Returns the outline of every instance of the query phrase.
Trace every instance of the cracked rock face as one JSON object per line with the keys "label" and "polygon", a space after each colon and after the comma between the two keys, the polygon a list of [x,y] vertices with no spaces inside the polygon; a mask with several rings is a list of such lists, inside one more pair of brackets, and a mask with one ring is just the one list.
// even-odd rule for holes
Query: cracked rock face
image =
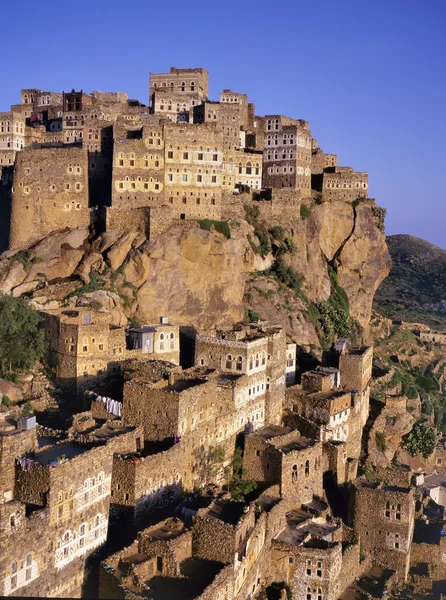
{"label": "cracked rock face", "polygon": [[365,330],[365,338],[368,334],[369,324],[372,308],[373,297],[382,280],[388,275],[391,265],[391,261],[385,239],[385,234],[377,228],[376,218],[373,214],[371,205],[367,203],[361,203],[355,209],[355,220],[353,232],[343,246],[338,256],[338,277],[339,283],[345,290],[349,299],[351,315],[358,320]]}
{"label": "cracked rock face", "polygon": [[[261,276],[258,272],[270,268],[274,260],[271,254],[263,258],[254,252],[248,240],[248,233],[253,237],[253,228],[240,218],[239,224],[231,226],[231,239],[215,231],[203,231],[194,221],[174,225],[166,232],[149,241],[140,234],[111,231],[92,239],[85,228],[55,232],[33,246],[24,262],[14,257],[14,252],[6,252],[0,260],[0,291],[17,295],[31,293],[34,307],[44,310],[58,308],[68,296],[70,305],[92,302],[113,314],[114,323],[123,325],[129,317],[135,317],[140,323],[157,322],[161,315],[167,315],[172,322],[202,328],[211,328],[230,324],[243,319],[245,305],[265,319],[282,323],[295,342],[303,345],[318,344],[317,333],[308,313],[308,306],[289,289],[282,290],[276,281]],[[328,264],[337,270],[339,283],[345,290],[349,299],[351,315],[359,321],[367,334],[374,292],[390,269],[390,259],[383,232],[379,230],[373,202],[365,200],[356,207],[349,203],[340,202],[313,204],[308,219],[302,219],[298,210],[290,216],[271,218],[260,202],[260,218],[268,229],[275,225],[282,227],[285,237],[292,238],[296,249],[295,253],[282,255],[284,262],[304,277],[303,289],[310,302],[327,301],[331,292]],[[90,285],[92,273],[102,280],[101,287],[83,290],[79,298],[75,295],[76,288]]]}

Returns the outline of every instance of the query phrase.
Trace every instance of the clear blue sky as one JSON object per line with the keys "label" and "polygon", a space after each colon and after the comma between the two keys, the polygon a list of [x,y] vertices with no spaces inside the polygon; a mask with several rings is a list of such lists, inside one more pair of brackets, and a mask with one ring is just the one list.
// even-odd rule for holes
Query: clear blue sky
{"label": "clear blue sky", "polygon": [[1,70],[0,111],[20,101],[19,90],[28,86],[53,91],[77,89],[125,92],[147,104],[149,72],[165,72],[171,67],[206,67],[210,74],[210,97],[216,100],[223,87],[247,93],[256,106],[257,114],[278,113],[309,120],[313,135],[325,151],[339,154],[340,164],[369,172],[370,195],[388,209],[387,234],[410,233],[446,248],[444,229],[446,209],[444,177],[446,158],[446,2],[442,0],[328,0],[280,0],[276,2],[245,0],[194,3],[174,0],[123,2],[100,0],[75,3],[51,0],[38,4],[29,0],[13,1],[3,0],[0,29]]}

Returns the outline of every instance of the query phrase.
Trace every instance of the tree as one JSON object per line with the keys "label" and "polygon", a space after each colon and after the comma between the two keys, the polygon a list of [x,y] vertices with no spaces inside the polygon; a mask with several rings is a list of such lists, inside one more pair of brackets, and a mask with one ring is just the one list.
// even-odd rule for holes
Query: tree
{"label": "tree", "polygon": [[13,371],[31,369],[37,361],[43,358],[45,352],[44,331],[39,328],[40,318],[36,311],[32,309],[26,300],[1,294],[0,299],[0,367],[3,375],[11,374]]}
{"label": "tree", "polygon": [[236,500],[244,500],[244,497],[256,488],[257,484],[255,480],[248,480],[243,478],[246,476],[246,470],[243,466],[243,453],[240,447],[237,447],[235,451],[234,456],[229,466],[225,470],[225,474],[228,481],[228,488],[232,497]]}
{"label": "tree", "polygon": [[198,466],[198,471],[201,482],[206,483],[213,481],[218,480],[219,476],[223,469],[223,464],[225,460],[225,449],[221,446],[211,447],[207,449],[203,446],[198,446],[194,452],[195,460]]}
{"label": "tree", "polygon": [[424,458],[428,458],[432,453],[436,445],[437,438],[435,428],[431,425],[422,422],[418,422],[414,426],[411,431],[402,438],[402,447],[412,456],[421,453]]}

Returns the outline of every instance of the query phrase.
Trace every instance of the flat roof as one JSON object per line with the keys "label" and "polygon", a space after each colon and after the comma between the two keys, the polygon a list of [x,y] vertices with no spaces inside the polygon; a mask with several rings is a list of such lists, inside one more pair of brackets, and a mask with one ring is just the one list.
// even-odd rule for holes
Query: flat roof
{"label": "flat roof", "polygon": [[207,509],[206,516],[221,520],[226,523],[235,525],[239,522],[241,517],[244,513],[245,508],[247,505],[243,502],[239,502],[232,500],[224,500],[218,499]]}
{"label": "flat roof", "polygon": [[275,425],[270,424],[265,426],[258,429],[248,437],[255,437],[267,440],[275,437],[284,435],[291,432],[291,428]]}
{"label": "flat roof", "polygon": [[173,539],[180,536],[187,531],[183,522],[179,519],[174,518],[170,518],[166,520],[153,527],[150,527],[144,530],[141,535],[142,537],[151,538],[157,540],[163,540],[165,541]]}
{"label": "flat roof", "polygon": [[302,510],[292,511],[287,516],[287,525],[278,535],[277,539],[283,542],[294,545],[304,545],[312,547],[320,547],[320,543],[324,547],[328,547],[332,542],[331,538],[333,533],[341,527],[336,523],[325,521],[316,522],[315,520],[309,520],[309,513]]}
{"label": "flat roof", "polygon": [[280,450],[285,454],[295,451],[299,451],[314,446],[318,441],[301,436],[295,440],[289,441],[291,442],[286,442],[280,445],[276,446],[276,449]]}
{"label": "flat roof", "polygon": [[66,443],[51,447],[37,454],[33,458],[34,461],[44,466],[46,466],[51,463],[57,464],[55,461],[63,455],[69,460],[88,451],[90,448],[86,446],[82,446],[70,443]]}

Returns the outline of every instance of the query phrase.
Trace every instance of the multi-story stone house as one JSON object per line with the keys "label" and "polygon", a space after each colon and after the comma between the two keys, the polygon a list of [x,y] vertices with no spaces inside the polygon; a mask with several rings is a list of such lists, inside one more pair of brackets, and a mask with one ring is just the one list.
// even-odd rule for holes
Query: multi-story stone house
{"label": "multi-story stone house", "polygon": [[116,424],[99,426],[91,419],[88,444],[83,436],[78,437],[74,431],[69,441],[39,437],[34,423],[19,430],[12,420],[7,417],[0,421],[1,461],[8,464],[3,480],[0,501],[0,538],[3,551],[0,561],[0,589],[3,596],[80,597],[86,574],[86,560],[91,553],[105,543],[107,537],[113,452],[136,450],[136,439],[142,435],[141,429]]}
{"label": "multi-story stone house", "polygon": [[179,365],[179,327],[168,323],[163,323],[136,328],[130,328],[127,333],[125,327],[111,326],[111,317],[109,313],[96,311],[86,308],[80,308],[73,310],[59,310],[42,313],[47,341],[49,348],[48,365],[54,373],[57,382],[68,392],[79,397],[87,390],[96,386],[114,372],[118,372],[123,361],[130,358],[139,357],[146,359],[160,358]]}
{"label": "multi-story stone house", "polygon": [[266,115],[264,123],[263,179],[263,187],[280,188],[289,188],[301,192],[301,197],[305,198],[311,196],[311,132],[309,128],[309,123],[303,120],[296,120],[279,115]]}
{"label": "multi-story stone house", "polygon": [[285,333],[282,327],[262,323],[260,324],[251,324],[247,326],[237,325],[230,330],[220,330],[200,333],[196,336],[195,357],[195,364],[221,370],[222,373],[245,374],[258,392],[264,389],[265,403],[265,422],[279,425],[281,419],[286,377],[286,342]]}

